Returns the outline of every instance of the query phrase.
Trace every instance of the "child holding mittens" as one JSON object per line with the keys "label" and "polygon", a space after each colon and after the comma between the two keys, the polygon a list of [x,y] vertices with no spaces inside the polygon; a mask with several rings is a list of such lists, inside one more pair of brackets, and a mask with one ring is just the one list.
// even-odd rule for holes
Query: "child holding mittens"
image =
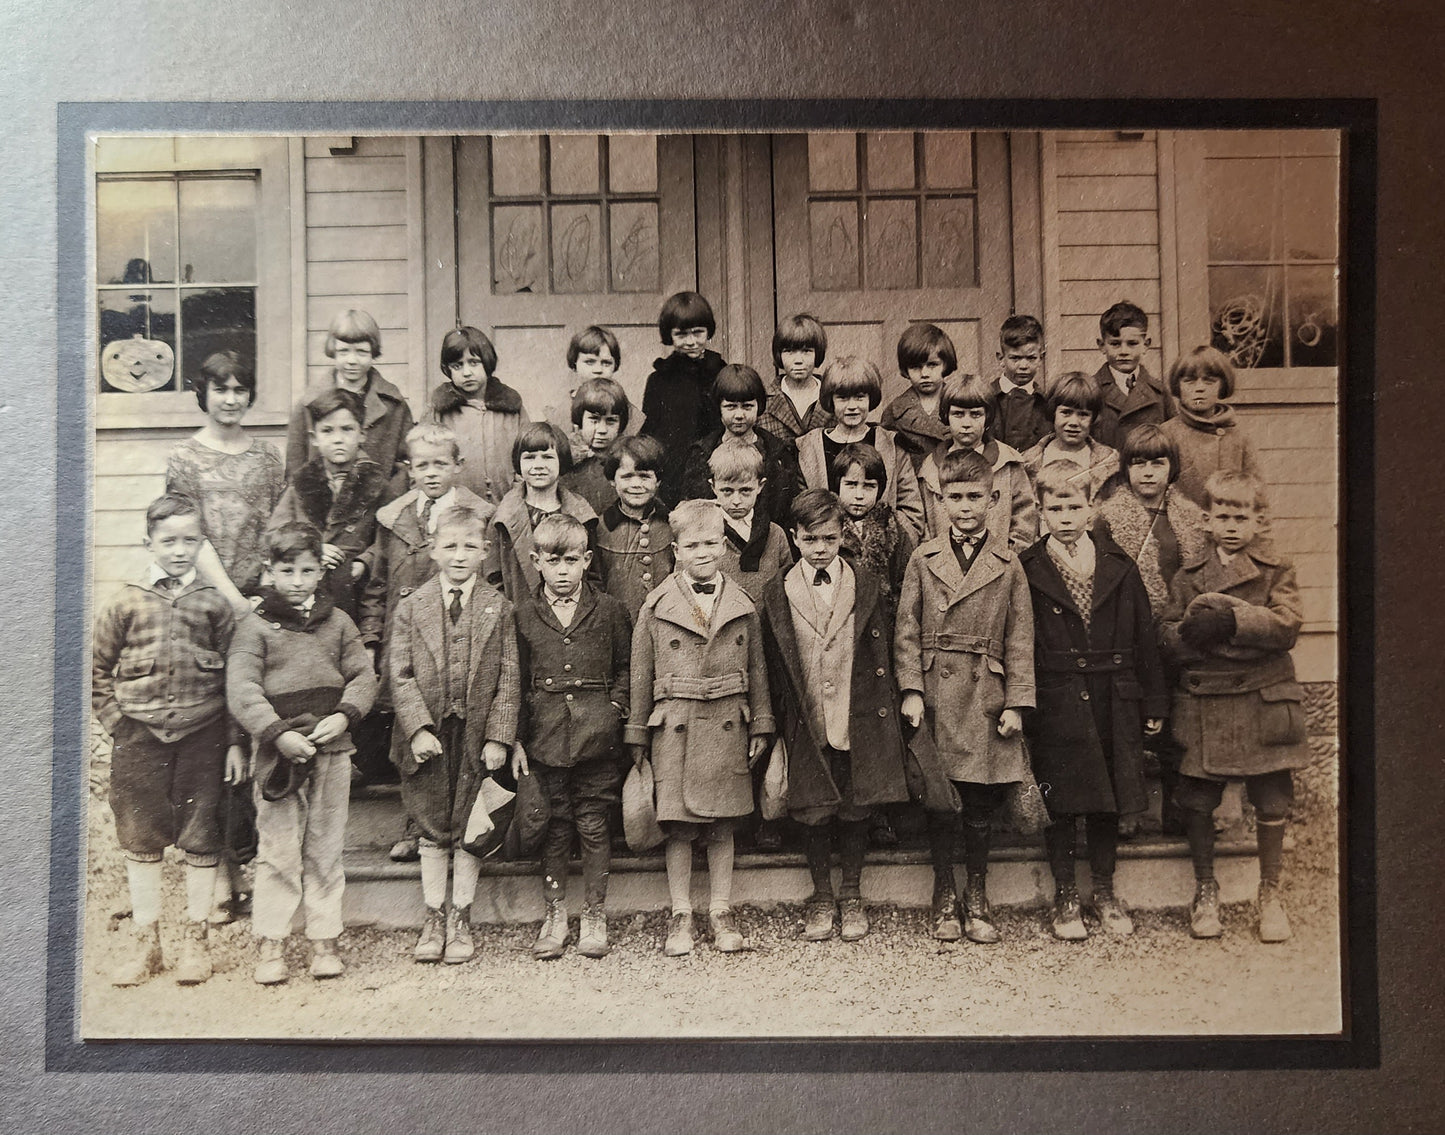
{"label": "child holding mittens", "polygon": [[496,377],[498,354],[490,339],[476,327],[464,326],[447,333],[440,349],[440,368],[446,380],[432,391],[430,406],[431,420],[452,430],[457,437],[464,470],[462,485],[495,507],[513,487],[515,479],[511,458],[513,443],[530,419],[519,393]]}
{"label": "child holding mittens", "polygon": [[1168,373],[1168,389],[1177,401],[1177,413],[1160,427],[1180,450],[1180,472],[1177,483],[1178,490],[1202,508],[1206,508],[1205,482],[1215,472],[1227,471],[1259,476],[1260,470],[1252,443],[1239,425],[1233,407],[1225,403],[1237,387],[1235,371],[1224,354],[1211,346],[1199,346],[1175,362]]}

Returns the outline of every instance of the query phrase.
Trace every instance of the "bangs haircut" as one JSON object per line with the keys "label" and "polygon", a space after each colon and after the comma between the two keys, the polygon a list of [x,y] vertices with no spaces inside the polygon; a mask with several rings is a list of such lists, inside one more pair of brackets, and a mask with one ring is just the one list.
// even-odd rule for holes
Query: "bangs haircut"
{"label": "bangs haircut", "polygon": [[1035,480],[1035,494],[1041,505],[1046,496],[1080,495],[1092,504],[1094,494],[1092,479],[1089,471],[1067,461],[1054,461],[1042,467]]}
{"label": "bangs haircut", "polygon": [[254,405],[257,394],[256,378],[253,370],[243,362],[238,352],[228,349],[208,355],[197,372],[187,384],[191,388],[202,411],[208,410],[208,398],[210,385],[220,386],[234,380],[248,393],[248,406]]}
{"label": "bangs haircut", "polygon": [[1205,481],[1203,488],[1205,500],[1205,512],[1209,511],[1218,504],[1246,506],[1257,512],[1265,511],[1268,504],[1263,482],[1252,474],[1236,471],[1217,471]]}
{"label": "bangs haircut", "polygon": [[1064,406],[1088,412],[1097,419],[1103,405],[1103,393],[1091,375],[1078,371],[1072,371],[1061,375],[1055,383],[1047,399],[1047,411],[1051,421],[1058,407]]}
{"label": "bangs haircut", "polygon": [[436,518],[435,534],[438,538],[444,529],[462,529],[479,532],[485,544],[487,535],[487,519],[473,508],[463,505],[452,505],[441,512]]}
{"label": "bangs haircut", "polygon": [[334,358],[336,342],[354,343],[367,342],[371,344],[373,360],[382,356],[380,329],[374,318],[367,312],[357,309],[347,309],[334,317],[329,326],[324,348],[325,356]]}
{"label": "bangs haircut", "polygon": [[283,524],[271,531],[267,537],[268,561],[273,564],[294,563],[301,555],[310,553],[319,563],[322,557],[324,541],[321,531],[305,521],[292,521]]}
{"label": "bangs haircut", "polygon": [[679,329],[686,329],[700,326],[706,328],[710,340],[716,334],[716,324],[713,310],[707,300],[696,291],[682,291],[672,295],[664,302],[659,315],[658,326],[662,343],[670,346],[672,342],[672,331]]}
{"label": "bangs haircut", "polygon": [[690,499],[680,503],[670,512],[668,520],[674,536],[674,541],[681,541],[687,534],[714,528],[721,534],[724,527],[724,512],[719,502],[713,499]]}
{"label": "bangs haircut", "polygon": [[938,465],[940,487],[958,483],[976,483],[992,486],[994,478],[993,465],[981,454],[972,450],[956,450],[948,453]]}
{"label": "bangs haircut", "polygon": [[1216,377],[1219,382],[1219,398],[1224,399],[1231,397],[1236,387],[1235,372],[1227,357],[1213,346],[1199,346],[1175,361],[1168,373],[1168,388],[1175,397],[1179,397],[1181,381],[1187,378]]}
{"label": "bangs haircut", "polygon": [[814,350],[814,368],[821,367],[825,360],[827,348],[827,335],[822,323],[809,313],[799,313],[782,318],[775,329],[772,341],[772,356],[776,367],[781,368],[782,364],[781,356],[784,351],[803,350]]}
{"label": "bangs haircut", "polygon": [[565,475],[573,469],[570,443],[555,426],[547,422],[531,422],[521,430],[512,446],[512,461],[514,472],[521,473],[521,458],[523,454],[542,452],[548,449],[556,450],[559,461],[559,475]]}
{"label": "bangs haircut", "polygon": [[350,413],[359,427],[363,426],[365,414],[365,404],[362,396],[351,391],[332,386],[317,393],[307,404],[307,409],[310,414],[313,428],[327,417],[344,410]]}
{"label": "bangs haircut", "polygon": [[900,336],[897,347],[897,358],[900,373],[906,375],[908,370],[924,366],[935,352],[943,364],[945,378],[957,369],[957,358],[955,346],[950,337],[940,328],[930,323],[915,323],[909,325]]}
{"label": "bangs haircut", "polygon": [[590,412],[600,416],[615,414],[619,417],[619,432],[627,428],[630,417],[630,401],[623,387],[613,379],[604,377],[589,379],[580,384],[573,395],[571,405],[571,416],[573,424],[580,427],[585,413]]}
{"label": "bangs haircut", "polygon": [[454,464],[461,460],[458,437],[451,429],[434,423],[422,423],[411,428],[405,436],[405,449],[408,454],[414,453],[416,445],[423,445],[434,448],[449,450]]}
{"label": "bangs haircut", "polygon": [[1036,317],[1024,313],[1008,316],[1000,327],[999,337],[1001,346],[1005,348],[1018,348],[1031,344],[1044,345],[1044,328]]}
{"label": "bangs haircut", "polygon": [[962,408],[982,408],[985,412],[985,429],[990,432],[996,419],[997,410],[996,397],[990,383],[976,375],[960,374],[949,379],[944,383],[939,400],[938,416],[943,425],[948,426],[950,410],[956,406]]}
{"label": "bangs haircut", "polygon": [[616,367],[621,368],[622,356],[619,343],[615,335],[610,329],[596,325],[590,325],[574,335],[569,342],[566,355],[568,368],[574,370],[581,354],[600,354],[605,350],[609,353]]}
{"label": "bangs haircut", "polygon": [[807,489],[795,498],[792,509],[794,530],[813,530],[821,527],[835,520],[841,528],[845,519],[845,511],[838,497],[828,489]]}
{"label": "bangs haircut", "polygon": [[1100,337],[1107,338],[1117,336],[1127,327],[1135,327],[1147,334],[1149,326],[1148,316],[1141,308],[1132,302],[1126,300],[1115,303],[1102,314],[1099,321]]}
{"label": "bangs haircut", "polygon": [[1166,433],[1154,424],[1143,424],[1129,431],[1120,447],[1120,466],[1127,476],[1128,467],[1134,464],[1162,458],[1167,459],[1169,466],[1168,484],[1177,482],[1181,469],[1181,458],[1177,443]]}
{"label": "bangs haircut", "polygon": [[440,368],[444,376],[450,381],[452,366],[464,360],[469,353],[477,356],[489,380],[494,375],[498,359],[496,349],[489,337],[475,327],[465,326],[449,331],[443,339],[440,355]]}
{"label": "bangs haircut", "polygon": [[763,481],[764,457],[753,445],[726,440],[711,453],[708,462],[711,478],[714,484],[725,484],[748,480]]}
{"label": "bangs haircut", "polygon": [[567,513],[553,513],[540,520],[533,531],[534,548],[540,553],[558,555],[570,552],[582,553],[588,551],[589,541],[586,525]]}
{"label": "bangs haircut", "polygon": [[887,487],[887,470],[880,453],[874,446],[864,443],[849,443],[842,448],[832,461],[831,471],[840,481],[852,467],[859,466],[864,479],[877,482],[880,497]]}
{"label": "bangs haircut", "polygon": [[175,517],[195,516],[200,521],[201,513],[198,503],[188,496],[167,493],[153,500],[147,508],[145,516],[147,537],[151,535],[154,529],[161,521]]}
{"label": "bangs haircut", "polygon": [[662,444],[655,437],[631,435],[620,438],[609,449],[603,459],[603,471],[606,479],[611,482],[616,476],[624,456],[629,457],[637,471],[649,471],[660,474],[665,461],[666,453]]}
{"label": "bangs haircut", "polygon": [[867,394],[870,411],[878,407],[882,400],[882,385],[880,373],[874,363],[857,356],[842,356],[829,363],[823,373],[819,394],[819,404],[830,414],[834,413],[834,399],[839,396],[846,397]]}
{"label": "bangs haircut", "polygon": [[719,405],[725,401],[742,403],[751,401],[756,403],[760,413],[767,400],[767,390],[757,371],[744,364],[727,364],[719,370],[712,387],[714,399]]}

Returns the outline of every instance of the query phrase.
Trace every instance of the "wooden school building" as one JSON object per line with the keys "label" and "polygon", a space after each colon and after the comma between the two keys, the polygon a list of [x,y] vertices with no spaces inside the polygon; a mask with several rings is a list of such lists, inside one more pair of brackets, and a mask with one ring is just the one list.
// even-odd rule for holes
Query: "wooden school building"
{"label": "wooden school building", "polygon": [[899,389],[894,344],[909,321],[935,321],[954,338],[962,370],[994,374],[997,326],[1012,311],[1038,314],[1047,329],[1047,374],[1099,369],[1097,316],[1118,299],[1137,302],[1151,317],[1148,369],[1157,374],[1182,351],[1213,341],[1240,366],[1236,406],[1265,466],[1276,542],[1298,564],[1306,622],[1296,659],[1303,681],[1335,679],[1337,583],[1339,138],[1329,131],[788,133],[784,134],[235,137],[103,137],[93,140],[95,473],[92,541],[97,604],[145,566],[143,507],[161,491],[168,450],[203,422],[185,382],[211,351],[231,346],[255,361],[259,396],[246,425],[276,441],[305,383],[326,375],[325,327],[342,308],[369,310],[383,329],[379,371],[400,388],[419,417],[436,382],[441,337],[460,322],[483,328],[497,344],[500,376],[520,391],[532,416],[566,420],[570,385],[564,350],[573,332],[592,322],[613,327],[623,346],[620,380],[636,400],[660,348],[655,319],[665,296],[696,288],[714,305],[719,353],[771,376],[770,337],[779,316],[810,310],[828,326],[829,353],[867,355]]}

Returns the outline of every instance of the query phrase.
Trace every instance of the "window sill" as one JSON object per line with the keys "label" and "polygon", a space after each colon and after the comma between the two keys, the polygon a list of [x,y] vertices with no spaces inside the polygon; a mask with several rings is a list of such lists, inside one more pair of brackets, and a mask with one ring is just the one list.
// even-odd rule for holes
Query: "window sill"
{"label": "window sill", "polygon": [[[97,414],[95,427],[98,432],[120,430],[170,430],[187,429],[193,431],[205,424],[205,416],[193,402],[189,412],[164,411],[124,413],[112,411]],[[289,420],[289,412],[282,410],[257,409],[250,410],[243,422],[245,427],[285,427]]]}

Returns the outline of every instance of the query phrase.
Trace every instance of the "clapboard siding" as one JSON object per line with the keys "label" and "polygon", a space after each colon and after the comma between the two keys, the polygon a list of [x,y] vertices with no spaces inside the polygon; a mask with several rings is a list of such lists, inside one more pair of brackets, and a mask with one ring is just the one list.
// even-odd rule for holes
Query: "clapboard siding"
{"label": "clapboard siding", "polygon": [[1060,282],[1060,315],[1086,315],[1097,322],[1097,317],[1123,295],[1152,315],[1162,311],[1160,283],[1157,278],[1121,279],[1103,281],[1081,280],[1065,280]]}

